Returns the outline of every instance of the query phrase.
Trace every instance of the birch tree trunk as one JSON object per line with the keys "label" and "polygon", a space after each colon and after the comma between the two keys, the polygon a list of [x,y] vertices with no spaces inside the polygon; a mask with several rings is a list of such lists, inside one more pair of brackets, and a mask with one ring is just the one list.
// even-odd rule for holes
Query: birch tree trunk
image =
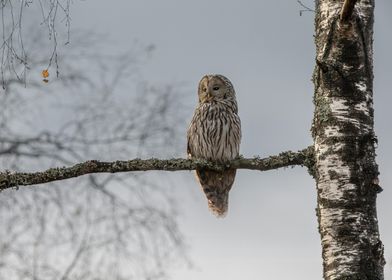
{"label": "birch tree trunk", "polygon": [[383,279],[383,267],[385,263],[383,255],[383,246],[379,237],[376,207],[376,196],[381,190],[378,184],[378,167],[375,161],[375,145],[377,141],[373,130],[373,91],[372,48],[374,0],[345,1],[335,0],[318,0],[316,4],[316,16],[315,21],[316,65],[313,79],[315,87],[314,101],[315,111],[312,127],[316,159],[315,172],[318,196],[317,213],[321,238],[324,278],[329,280],[356,279]]}

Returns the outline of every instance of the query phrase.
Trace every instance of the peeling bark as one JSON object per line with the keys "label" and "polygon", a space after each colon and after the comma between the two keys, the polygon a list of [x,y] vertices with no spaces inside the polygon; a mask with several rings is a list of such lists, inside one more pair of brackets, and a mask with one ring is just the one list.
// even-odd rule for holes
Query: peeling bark
{"label": "peeling bark", "polygon": [[329,0],[317,1],[315,25],[316,31],[315,41],[316,45],[316,65],[313,79],[315,87],[314,103],[315,110],[312,128],[316,160],[315,169],[318,197],[317,213],[321,238],[324,274],[324,279],[332,280],[351,279],[383,279],[383,267],[385,263],[383,255],[383,246],[379,237],[376,207],[376,195],[382,190],[378,184],[378,167],[375,161],[375,145],[377,141],[373,127],[373,85],[372,48],[374,0],[350,1],[343,1]]}
{"label": "peeling bark", "polygon": [[230,162],[224,163],[215,163],[204,160],[190,159],[172,159],[168,160],[152,159],[143,160],[137,159],[126,161],[104,162],[93,160],[77,164],[71,167],[52,168],[42,172],[26,173],[22,173],[0,172],[0,191],[8,188],[21,186],[41,184],[56,181],[73,178],[88,174],[99,173],[110,173],[153,170],[172,171],[203,169],[220,171],[226,169],[246,169],[264,171],[285,167],[299,165],[308,167],[310,174],[313,169],[314,159],[313,146],[310,146],[298,152],[287,151],[275,156],[271,156],[263,159],[257,157],[253,158],[238,158]]}
{"label": "peeling bark", "polygon": [[357,1],[358,0],[345,0],[343,6],[341,10],[340,17],[341,21],[347,21],[351,16],[353,12],[354,7]]}

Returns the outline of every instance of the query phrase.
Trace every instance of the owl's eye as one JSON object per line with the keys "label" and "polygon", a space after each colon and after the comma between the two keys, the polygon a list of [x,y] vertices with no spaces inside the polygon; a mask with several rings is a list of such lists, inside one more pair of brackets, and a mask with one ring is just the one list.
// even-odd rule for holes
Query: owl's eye
{"label": "owl's eye", "polygon": [[216,86],[214,87],[213,88],[214,92],[215,91],[219,90],[219,88],[220,87]]}

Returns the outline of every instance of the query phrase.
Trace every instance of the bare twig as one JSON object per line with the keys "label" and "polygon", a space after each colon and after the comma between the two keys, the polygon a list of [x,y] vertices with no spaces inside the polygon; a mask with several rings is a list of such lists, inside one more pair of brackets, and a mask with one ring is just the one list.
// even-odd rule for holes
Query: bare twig
{"label": "bare twig", "polygon": [[172,159],[168,160],[152,159],[143,160],[141,159],[135,159],[127,161],[104,162],[92,160],[77,164],[71,167],[52,168],[42,172],[27,173],[15,172],[16,173],[4,172],[0,173],[0,190],[18,186],[40,184],[77,177],[88,174],[97,173],[111,173],[154,170],[171,171],[192,170],[196,169],[223,170],[228,168],[257,170],[264,171],[297,165],[307,165],[309,158],[313,157],[313,147],[311,146],[303,150],[297,152],[287,151],[275,156],[271,156],[263,159],[257,158],[239,158],[227,163],[223,164],[216,163],[204,160],[190,159]]}
{"label": "bare twig", "polygon": [[348,20],[351,16],[353,12],[354,7],[357,1],[358,0],[345,0],[341,10],[340,16],[340,20],[343,22]]}
{"label": "bare twig", "polygon": [[[150,48],[136,44],[122,55],[104,54],[99,51],[101,34],[72,33],[76,46],[62,50],[59,62],[62,67],[61,79],[51,80],[48,85],[42,83],[41,79],[30,74],[27,79],[28,90],[24,88],[23,80],[11,75],[7,76],[6,90],[9,94],[0,94],[0,153],[1,171],[44,170],[52,166],[68,166],[90,159],[109,161],[140,157],[177,157],[183,119],[177,85],[152,85],[144,80],[139,68],[149,57]],[[154,275],[163,275],[172,261],[190,262],[177,221],[178,212],[174,194],[169,191],[172,184],[166,174],[159,174],[159,182],[155,183],[157,176],[139,176],[140,174],[116,174],[106,176],[84,176],[87,180],[63,181],[40,188],[25,188],[19,192],[11,190],[0,193],[0,278],[17,279],[25,278],[34,279],[45,277],[49,279],[158,279]],[[47,67],[48,54],[42,53],[42,49],[48,49],[44,34],[32,29],[25,38],[25,46],[29,54],[29,72],[38,73]],[[53,114],[53,107],[59,117],[53,126],[45,121]],[[85,225],[92,225],[87,239],[82,242]],[[58,0],[41,0],[42,3],[53,3]],[[91,44],[98,46],[91,52]]]}
{"label": "bare twig", "polygon": [[[69,44],[70,40],[70,27],[71,23],[70,10],[71,0],[40,0],[38,1],[24,0],[19,1],[19,6],[16,6],[16,1],[6,0],[0,1],[0,22],[2,33],[0,45],[0,77],[3,88],[5,90],[9,80],[15,78],[27,85],[26,76],[34,57],[28,54],[30,50],[25,48],[24,37],[24,28],[26,8],[34,4],[38,5],[41,11],[41,16],[40,20],[42,25],[46,26],[48,34],[48,39],[52,44],[50,56],[46,55],[45,59],[46,69],[50,68],[54,64],[56,68],[57,77],[59,74],[59,54],[58,47],[59,43]],[[36,20],[35,24],[38,24],[37,19],[34,15],[32,18]],[[65,33],[66,37],[60,36]]]}
{"label": "bare twig", "polygon": [[302,1],[298,0],[297,1],[297,3],[304,9],[302,9],[299,11],[300,15],[301,17],[303,13],[306,12],[315,12],[315,10],[302,3]]}
{"label": "bare twig", "polygon": [[71,262],[70,263],[66,268],[64,273],[60,279],[61,280],[65,280],[69,279],[69,276],[72,271],[78,262],[79,259],[81,258],[83,251],[88,249],[87,243],[88,235],[88,229],[90,228],[87,228],[84,233],[83,237],[77,250]]}

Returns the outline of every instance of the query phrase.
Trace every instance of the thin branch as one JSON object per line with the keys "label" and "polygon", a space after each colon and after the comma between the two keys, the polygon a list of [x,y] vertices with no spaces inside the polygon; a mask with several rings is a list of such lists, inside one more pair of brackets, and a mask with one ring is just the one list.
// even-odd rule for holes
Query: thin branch
{"label": "thin branch", "polygon": [[69,167],[52,168],[42,172],[26,173],[20,173],[18,172],[12,173],[8,171],[4,172],[0,172],[0,190],[26,185],[35,185],[77,177],[88,174],[99,173],[110,173],[153,170],[170,171],[175,171],[201,169],[206,169],[219,171],[230,168],[255,170],[264,171],[297,165],[306,166],[311,170],[311,162],[313,162],[313,146],[310,146],[298,152],[287,151],[274,156],[261,159],[257,157],[251,158],[238,158],[230,162],[222,164],[204,160],[192,159],[178,159],[162,160],[153,158],[144,160],[140,159],[135,159],[127,161],[102,162],[94,160],[88,161]]}
{"label": "thin branch", "polygon": [[88,249],[87,242],[88,236],[89,224],[88,227],[85,231],[83,237],[81,241],[78,249],[71,262],[66,269],[60,280],[65,280],[69,279],[69,276],[72,271],[77,264],[79,259],[81,258],[83,251],[87,250]]}
{"label": "thin branch", "polygon": [[358,0],[345,0],[341,10],[340,17],[341,22],[347,21],[351,16],[353,12],[354,7],[357,1]]}
{"label": "thin branch", "polygon": [[306,12],[315,12],[315,10],[302,3],[303,2],[298,0],[297,3],[304,9],[302,9],[299,11],[300,15],[301,17],[303,13]]}

